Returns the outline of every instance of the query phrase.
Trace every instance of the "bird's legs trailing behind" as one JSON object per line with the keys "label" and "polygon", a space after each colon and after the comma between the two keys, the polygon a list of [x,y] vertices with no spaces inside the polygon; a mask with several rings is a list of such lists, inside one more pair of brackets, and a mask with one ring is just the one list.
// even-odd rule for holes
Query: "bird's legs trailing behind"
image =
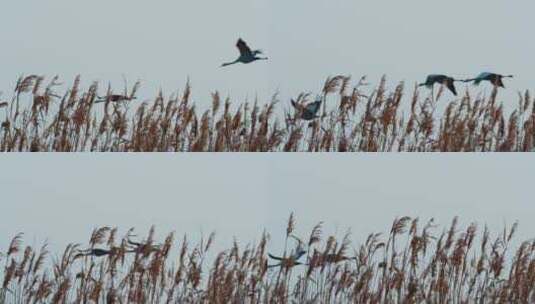
{"label": "bird's legs trailing behind", "polygon": [[224,67],[235,64],[240,62],[239,59],[234,60],[236,61],[224,63],[220,66],[223,67]]}

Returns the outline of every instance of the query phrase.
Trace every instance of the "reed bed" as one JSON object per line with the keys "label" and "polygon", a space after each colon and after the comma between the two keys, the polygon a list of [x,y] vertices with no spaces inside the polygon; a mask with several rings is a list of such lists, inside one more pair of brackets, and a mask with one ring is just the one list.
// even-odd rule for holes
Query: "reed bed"
{"label": "reed bed", "polygon": [[[64,152],[87,151],[117,152],[158,151],[286,151],[290,152],[303,151],[315,152],[390,151],[424,152],[441,151],[533,151],[535,143],[535,114],[534,99],[528,91],[519,95],[511,113],[506,113],[503,103],[498,101],[498,89],[494,88],[489,96],[467,92],[452,100],[449,93],[438,87],[432,92],[415,87],[407,90],[402,82],[389,91],[385,78],[372,90],[363,78],[355,82],[348,76],[329,77],[317,94],[323,101],[319,117],[312,121],[301,121],[288,100],[280,101],[276,95],[267,102],[246,102],[232,104],[229,98],[223,99],[218,92],[212,94],[211,107],[200,111],[191,99],[191,88],[188,82],[181,93],[166,97],[161,91],[152,101],[134,99],[141,83],[137,83],[130,89],[125,87],[122,95],[126,100],[115,102],[108,100],[99,104],[98,83],[91,84],[86,90],[82,90],[79,76],[64,92],[57,76],[51,79],[35,75],[19,77],[11,98],[6,99],[0,94],[0,151],[53,151]],[[294,98],[297,104],[304,105],[315,99],[312,93],[302,93]],[[112,95],[112,88],[108,87],[104,96]],[[444,110],[437,113],[439,104]]]}
{"label": "reed bed", "polygon": [[[317,223],[308,236],[295,234],[295,218],[291,214],[285,235],[274,236],[285,244],[283,252],[269,252],[273,238],[266,233],[262,234],[258,243],[242,246],[236,241],[225,251],[211,252],[215,238],[214,234],[195,243],[185,236],[176,241],[175,233],[171,233],[161,240],[156,239],[153,227],[145,238],[133,237],[133,228],[120,238],[117,228],[103,227],[94,230],[86,244],[69,244],[57,258],[51,258],[46,242],[41,248],[24,247],[22,234],[16,235],[1,256],[5,265],[1,276],[0,303],[535,303],[535,241],[512,242],[517,224],[493,236],[487,228],[479,229],[474,223],[462,228],[455,217],[448,229],[442,230],[431,220],[423,223],[417,218],[396,218],[386,234],[372,233],[360,244],[354,244],[349,233],[340,237],[323,235],[323,223]],[[272,260],[271,255],[281,256],[281,260]]]}

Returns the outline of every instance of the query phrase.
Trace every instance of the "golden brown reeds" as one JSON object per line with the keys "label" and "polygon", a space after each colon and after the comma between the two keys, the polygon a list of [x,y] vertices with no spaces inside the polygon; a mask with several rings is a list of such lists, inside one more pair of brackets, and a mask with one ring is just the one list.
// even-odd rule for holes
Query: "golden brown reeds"
{"label": "golden brown reeds", "polygon": [[[152,227],[145,239],[133,241],[133,229],[129,230],[124,237],[119,238],[117,228],[104,227],[95,229],[87,244],[90,248],[103,247],[112,253],[102,256],[87,255],[82,258],[77,258],[81,245],[69,244],[59,258],[50,259],[46,243],[38,252],[28,245],[22,251],[22,234],[15,236],[1,258],[6,261],[1,276],[0,303],[273,303],[507,303],[533,303],[535,299],[535,241],[514,242],[513,237],[517,228],[516,224],[493,237],[486,227],[480,232],[474,223],[462,229],[455,218],[447,231],[436,234],[437,225],[431,220],[421,226],[418,218],[403,217],[395,220],[387,236],[372,232],[361,245],[353,244],[351,235],[347,233],[341,238],[334,236],[322,237],[322,222],[312,228],[309,239],[306,252],[299,260],[302,264],[268,267],[267,249],[272,241],[265,232],[257,244],[241,246],[236,240],[227,251],[211,252],[215,236],[211,234],[195,245],[184,236],[177,246],[173,232],[159,241]],[[283,239],[295,236],[295,218],[292,213]],[[288,242],[288,252],[294,252]]]}
{"label": "golden brown reeds", "polygon": [[[32,75],[19,78],[10,101],[0,101],[0,151],[264,151],[334,151],[347,152],[370,151],[474,151],[478,152],[497,151],[535,151],[535,100],[528,91],[520,94],[518,103],[507,107],[513,111],[507,114],[504,105],[498,98],[498,90],[494,89],[488,98],[468,92],[448,103],[441,87],[436,95],[421,96],[421,91],[416,86],[411,95],[407,96],[404,82],[389,91],[385,77],[367,95],[365,77],[353,84],[350,76],[329,76],[321,90],[322,107],[320,117],[312,121],[301,121],[297,112],[280,114],[276,108],[285,106],[286,101],[279,101],[277,94],[265,104],[256,100],[253,104],[231,104],[229,97],[223,100],[218,92],[212,93],[211,108],[200,112],[191,100],[191,88],[188,80],[183,93],[167,97],[160,91],[152,101],[135,99],[141,83],[135,83],[132,89],[124,88],[124,98],[113,102],[108,98],[105,103],[96,103],[99,89],[98,83],[92,83],[85,91],[81,87],[81,77],[76,77],[71,87],[62,94],[58,93],[61,87],[57,76],[49,80],[41,76]],[[302,92],[294,101],[301,108],[309,102],[311,94]],[[109,85],[104,96],[114,96]],[[437,113],[437,105],[442,104],[445,111]]]}

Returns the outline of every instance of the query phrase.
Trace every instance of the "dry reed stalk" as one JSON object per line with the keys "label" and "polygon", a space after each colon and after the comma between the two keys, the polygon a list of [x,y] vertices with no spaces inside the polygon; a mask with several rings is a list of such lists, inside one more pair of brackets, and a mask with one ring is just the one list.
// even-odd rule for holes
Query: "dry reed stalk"
{"label": "dry reed stalk", "polygon": [[[489,97],[474,97],[468,90],[460,99],[446,104],[444,113],[436,113],[437,102],[443,103],[444,95],[441,88],[436,96],[432,94],[422,98],[417,88],[405,99],[405,84],[399,83],[391,92],[388,88],[385,76],[370,94],[364,94],[365,78],[352,85],[350,76],[328,77],[322,89],[323,108],[319,119],[311,122],[300,122],[298,110],[310,102],[311,93],[300,93],[295,100],[297,111],[286,114],[285,123],[281,128],[276,108],[279,103],[277,96],[263,106],[257,101],[251,106],[247,103],[234,106],[228,98],[223,101],[218,92],[212,93],[211,108],[200,115],[191,100],[191,88],[189,80],[181,96],[177,94],[168,98],[161,92],[151,101],[137,102],[133,100],[141,86],[137,81],[130,90],[125,86],[124,93],[125,101],[96,104],[98,84],[93,82],[85,91],[81,87],[81,78],[77,76],[68,91],[58,94],[61,85],[57,76],[47,82],[43,76],[32,75],[19,78],[11,100],[0,103],[6,110],[0,117],[0,151],[9,151],[308,151],[312,152],[331,151],[510,151],[535,151],[535,100],[528,91],[521,94],[515,111],[506,114],[502,103],[498,103],[498,90],[493,90]],[[113,91],[109,85],[104,96],[111,96]]]}

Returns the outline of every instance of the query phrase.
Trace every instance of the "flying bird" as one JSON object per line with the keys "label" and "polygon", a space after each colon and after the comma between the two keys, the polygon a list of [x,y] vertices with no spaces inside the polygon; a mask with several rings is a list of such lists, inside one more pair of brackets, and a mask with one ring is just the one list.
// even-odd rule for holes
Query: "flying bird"
{"label": "flying bird", "polygon": [[95,103],[99,103],[108,101],[112,102],[127,101],[132,100],[137,98],[134,96],[130,97],[130,96],[115,94],[111,94],[113,95],[109,95],[102,97],[98,97],[99,99],[95,101]]}
{"label": "flying bird", "polygon": [[478,85],[483,81],[488,81],[494,85],[495,86],[505,88],[504,84],[503,83],[503,78],[513,78],[513,75],[502,75],[494,73],[484,72],[480,73],[477,77],[470,79],[464,80],[464,82],[469,82],[474,81],[474,85]]}
{"label": "flying bird", "polygon": [[80,253],[75,256],[74,259],[85,256],[101,257],[104,256],[112,256],[118,254],[119,250],[118,248],[114,247],[109,250],[98,248],[92,248],[84,250],[80,250]]}
{"label": "flying bird", "polygon": [[259,57],[258,55],[262,54],[262,50],[251,50],[250,48],[245,41],[240,38],[237,42],[236,46],[240,52],[240,56],[234,61],[233,62],[223,63],[222,66],[223,67],[241,62],[245,64],[253,62],[257,60],[266,60],[269,58],[265,57]]}
{"label": "flying bird", "polygon": [[296,240],[297,240],[298,244],[296,248],[289,257],[283,257],[275,256],[269,253],[268,252],[268,256],[272,259],[279,261],[279,264],[269,265],[268,268],[276,267],[289,268],[290,268],[297,265],[301,265],[304,264],[298,261],[302,256],[306,254],[306,250],[304,248],[303,242],[298,238],[292,235],[290,236]]}
{"label": "flying bird", "polygon": [[456,96],[457,96],[457,92],[455,86],[454,87],[454,82],[459,81],[461,81],[445,75],[437,74],[432,74],[427,76],[426,81],[423,83],[419,84],[419,86],[425,86],[428,88],[432,88],[435,84],[439,84],[444,85]]}
{"label": "flying bird", "polygon": [[317,100],[306,105],[302,105],[291,99],[291,103],[294,108],[298,111],[298,117],[301,119],[309,121],[319,117],[317,114],[320,108],[322,101],[321,99],[317,99]]}
{"label": "flying bird", "polygon": [[279,261],[279,263],[277,264],[268,265],[268,268],[279,267],[285,268],[287,269],[292,267],[295,266],[304,264],[298,261],[298,260],[294,258],[294,254],[289,257],[279,257],[268,253],[268,256],[272,259]]}
{"label": "flying bird", "polygon": [[153,252],[160,250],[161,246],[162,245],[153,245],[149,243],[142,243],[133,241],[128,238],[127,240],[128,246],[133,248],[128,252],[135,252],[136,254],[140,254],[147,255]]}

